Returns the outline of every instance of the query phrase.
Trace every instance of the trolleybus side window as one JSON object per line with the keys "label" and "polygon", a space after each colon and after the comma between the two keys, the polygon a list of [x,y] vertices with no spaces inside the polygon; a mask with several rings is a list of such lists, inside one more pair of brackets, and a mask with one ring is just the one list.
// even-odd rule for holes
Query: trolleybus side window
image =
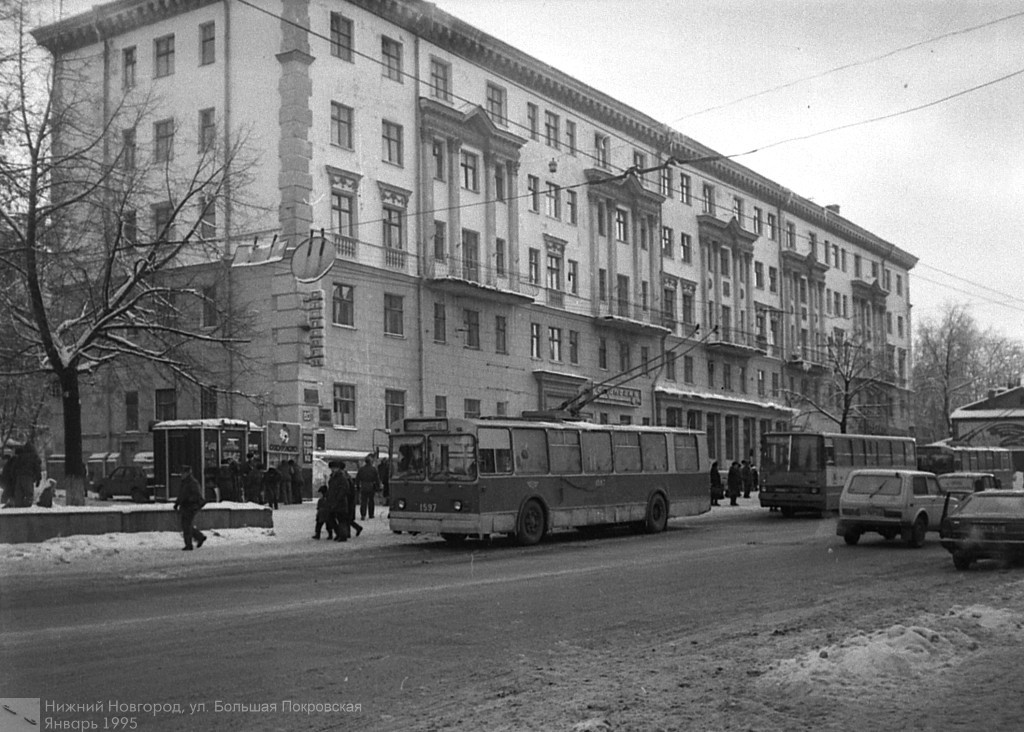
{"label": "trolleybus side window", "polygon": [[613,437],[613,456],[615,473],[640,473],[642,468],[639,439],[639,434],[635,432],[614,432]]}
{"label": "trolleybus side window", "polygon": [[393,450],[399,455],[394,470],[393,477],[401,479],[424,479],[423,443],[425,438],[418,435],[414,436],[398,435],[393,438]]}
{"label": "trolleybus side window", "polygon": [[429,439],[429,478],[433,480],[448,480],[471,481],[476,479],[476,465],[474,457],[475,452],[474,437],[470,435],[432,435]]}
{"label": "trolleybus side window", "polygon": [[836,466],[836,452],[834,439],[826,437],[827,438],[823,438],[823,452],[825,466]]}
{"label": "trolleybus side window", "polygon": [[546,434],[542,429],[512,429],[515,470],[516,474],[545,474],[549,472],[549,464]]}
{"label": "trolleybus side window", "polygon": [[582,472],[579,432],[574,430],[552,430],[547,433],[550,452],[551,472],[560,475],[574,475]]}
{"label": "trolleybus side window", "polygon": [[585,472],[591,474],[606,474],[612,472],[612,460],[611,437],[609,432],[594,432],[588,431],[581,434],[582,439],[584,466]]}
{"label": "trolleybus side window", "polygon": [[697,450],[697,439],[695,435],[687,434],[673,434],[674,444],[676,472],[696,472],[699,468],[699,458]]}
{"label": "trolleybus side window", "polygon": [[819,453],[819,439],[817,435],[797,435],[792,437],[791,470],[814,470],[821,468],[821,457]]}
{"label": "trolleybus side window", "polygon": [[836,464],[841,466],[848,467],[853,465],[852,446],[852,440],[849,438],[838,438],[834,438],[836,458]]}
{"label": "trolleybus side window", "polygon": [[664,473],[668,472],[668,462],[666,436],[662,433],[642,433],[640,436],[643,467],[643,472]]}
{"label": "trolleybus side window", "polygon": [[511,439],[508,429],[489,428],[481,427],[478,431],[478,446],[479,468],[481,474],[508,474],[512,472],[512,462]]}

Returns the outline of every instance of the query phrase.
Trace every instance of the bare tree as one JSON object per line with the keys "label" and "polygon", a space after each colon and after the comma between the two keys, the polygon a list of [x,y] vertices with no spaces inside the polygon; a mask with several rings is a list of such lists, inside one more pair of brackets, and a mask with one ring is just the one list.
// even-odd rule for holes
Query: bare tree
{"label": "bare tree", "polygon": [[[115,101],[100,92],[94,58],[60,54],[54,59],[33,43],[25,31],[31,22],[24,10],[31,5],[7,2],[0,21],[6,46],[0,53],[0,220],[6,234],[0,252],[0,264],[12,279],[0,299],[11,338],[7,345],[6,378],[50,372],[59,384],[62,400],[68,504],[84,502],[85,468],[83,458],[80,378],[116,363],[142,360],[199,385],[212,385],[209,352],[212,347],[232,349],[244,341],[239,327],[211,288],[227,270],[227,246],[216,238],[216,215],[232,205],[252,162],[243,161],[244,142],[240,134],[232,143],[223,132],[186,141],[172,121],[152,121],[160,102],[131,88]],[[139,144],[134,133],[144,123],[154,126],[153,144]],[[139,225],[152,217],[153,227]]]}
{"label": "bare tree", "polygon": [[829,339],[826,350],[819,356],[826,375],[807,380],[813,388],[785,391],[790,403],[802,411],[797,418],[818,415],[835,424],[839,432],[846,433],[856,424],[859,431],[871,431],[881,423],[880,416],[884,416],[889,405],[884,396],[893,383],[892,368],[886,368],[884,354],[874,351],[866,340],[856,336],[839,340]]}
{"label": "bare tree", "polygon": [[983,398],[988,389],[1004,385],[1018,378],[1024,370],[1024,344],[1010,340],[992,330],[983,331],[965,306],[949,303],[939,318],[922,320],[917,324],[915,341],[916,357],[913,371],[914,417],[919,437],[927,441],[943,439],[952,435],[951,413],[959,407]]}

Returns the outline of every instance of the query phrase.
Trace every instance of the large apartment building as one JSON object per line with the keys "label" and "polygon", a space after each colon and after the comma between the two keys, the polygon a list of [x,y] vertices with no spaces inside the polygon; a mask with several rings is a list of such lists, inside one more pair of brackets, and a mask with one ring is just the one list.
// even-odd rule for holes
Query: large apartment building
{"label": "large apartment building", "polygon": [[[876,365],[852,430],[905,433],[909,427],[907,388],[911,338],[910,271],[917,258],[840,216],[839,206],[820,206],[640,112],[419,0],[119,0],[35,31],[36,39],[59,59],[84,59],[99,96],[97,125],[118,98],[144,93],[152,108],[124,137],[141,150],[174,147],[182,160],[212,135],[227,142],[244,134],[257,159],[245,193],[250,206],[222,205],[208,223],[221,243],[221,264],[210,264],[210,293],[257,315],[249,353],[264,366],[242,378],[229,363],[217,391],[159,379],[150,383],[98,378],[87,394],[86,452],[150,450],[149,423],[159,419],[216,416],[301,422],[324,448],[366,449],[390,422],[407,415],[518,415],[522,410],[553,409],[595,384],[603,385],[583,413],[594,421],[688,425],[707,430],[714,458],[740,459],[755,451],[761,433],[789,425],[835,429],[811,404],[827,404],[839,353],[868,353]],[[316,283],[298,283],[289,262],[296,247],[321,231],[337,252],[332,269]],[[140,233],[160,226],[160,201],[137,214]]]}

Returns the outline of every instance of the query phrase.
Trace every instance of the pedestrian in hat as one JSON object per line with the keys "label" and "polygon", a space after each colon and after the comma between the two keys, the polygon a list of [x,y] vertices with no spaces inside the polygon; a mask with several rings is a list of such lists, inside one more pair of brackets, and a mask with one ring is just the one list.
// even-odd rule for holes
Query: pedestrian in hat
{"label": "pedestrian in hat", "polygon": [[319,540],[321,537],[321,531],[326,525],[327,539],[330,540],[334,538],[334,529],[330,517],[330,512],[328,508],[326,495],[328,490],[327,486],[321,486],[318,491],[320,496],[317,502],[316,511],[315,530],[312,539]]}
{"label": "pedestrian in hat", "polygon": [[332,460],[329,464],[331,471],[325,498],[325,506],[328,512],[327,527],[334,532],[334,541],[347,541],[349,534],[349,479],[344,469],[345,465],[344,461],[338,460]]}

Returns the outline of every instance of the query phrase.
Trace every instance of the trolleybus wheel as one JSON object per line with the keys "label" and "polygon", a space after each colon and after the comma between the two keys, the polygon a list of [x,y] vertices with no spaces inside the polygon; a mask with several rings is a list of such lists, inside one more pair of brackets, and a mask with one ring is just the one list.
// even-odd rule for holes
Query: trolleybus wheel
{"label": "trolleybus wheel", "polygon": [[545,523],[544,511],[540,503],[535,499],[530,499],[525,503],[520,511],[517,522],[516,539],[520,545],[525,546],[537,544],[541,539],[544,533]]}
{"label": "trolleybus wheel", "polygon": [[952,557],[955,569],[962,571],[968,570],[973,560],[969,553],[958,550],[952,553]]}
{"label": "trolleybus wheel", "polygon": [[845,543],[852,546],[857,544],[860,538],[861,534],[858,530],[850,530],[845,532],[844,537]]}
{"label": "trolleybus wheel", "polygon": [[666,529],[668,518],[668,508],[664,496],[660,493],[656,493],[650,499],[648,503],[646,516],[644,522],[644,530],[648,533],[660,533]]}
{"label": "trolleybus wheel", "polygon": [[445,532],[440,535],[449,544],[455,546],[463,544],[467,538],[467,534],[461,533],[451,533]]}

